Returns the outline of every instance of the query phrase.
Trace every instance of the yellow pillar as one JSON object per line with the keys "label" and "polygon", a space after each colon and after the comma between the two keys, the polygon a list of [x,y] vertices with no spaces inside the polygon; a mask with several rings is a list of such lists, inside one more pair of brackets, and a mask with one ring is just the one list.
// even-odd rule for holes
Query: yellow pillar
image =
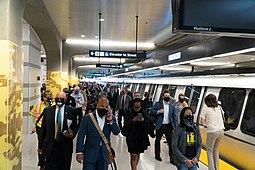
{"label": "yellow pillar", "polygon": [[22,143],[22,117],[23,87],[23,51],[21,47],[7,40],[0,40],[0,60],[1,58],[0,67],[0,109],[1,107],[0,116],[0,170],[21,170]]}
{"label": "yellow pillar", "polygon": [[47,71],[47,78],[46,83],[47,87],[46,88],[51,90],[53,94],[53,96],[55,96],[57,92],[61,91],[64,89],[62,88],[68,87],[68,74],[67,72],[53,71]]}

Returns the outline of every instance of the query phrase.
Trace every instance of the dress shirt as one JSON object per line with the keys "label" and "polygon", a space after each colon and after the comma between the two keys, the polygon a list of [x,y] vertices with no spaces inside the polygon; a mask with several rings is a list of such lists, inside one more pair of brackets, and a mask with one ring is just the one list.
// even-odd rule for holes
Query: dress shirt
{"label": "dress shirt", "polygon": [[[63,128],[64,115],[64,111],[65,105],[64,105],[60,108],[61,112],[61,132]],[[59,109],[58,105],[57,107],[56,105],[55,114],[55,129],[56,127],[57,117]]]}
{"label": "dress shirt", "polygon": [[169,103],[171,102],[167,102],[163,101],[164,111],[164,116],[162,124],[166,124],[170,123],[169,118]]}
{"label": "dress shirt", "polygon": [[97,110],[96,111],[96,116],[98,123],[99,126],[102,131],[103,131],[103,129],[105,122],[105,117],[107,116],[103,116],[101,119],[99,116]]}

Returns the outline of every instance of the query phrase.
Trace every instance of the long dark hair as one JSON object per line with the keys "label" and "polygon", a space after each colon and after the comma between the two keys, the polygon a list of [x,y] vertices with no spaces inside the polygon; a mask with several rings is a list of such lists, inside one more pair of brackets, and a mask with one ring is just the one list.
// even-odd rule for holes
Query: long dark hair
{"label": "long dark hair", "polygon": [[206,105],[209,107],[217,107],[218,105],[217,97],[213,94],[210,94],[206,96],[204,100]]}
{"label": "long dark hair", "polygon": [[192,114],[194,114],[192,108],[190,107],[185,107],[181,110],[180,117],[180,126],[183,126],[181,127],[185,126],[183,119],[185,111],[187,110],[191,110]]}

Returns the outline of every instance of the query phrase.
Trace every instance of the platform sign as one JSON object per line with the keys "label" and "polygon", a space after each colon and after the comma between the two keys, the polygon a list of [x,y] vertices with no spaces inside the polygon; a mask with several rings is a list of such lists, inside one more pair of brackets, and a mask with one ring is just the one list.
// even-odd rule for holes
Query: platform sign
{"label": "platform sign", "polygon": [[107,68],[113,68],[120,69],[124,67],[123,64],[116,65],[112,64],[96,64],[96,67]]}
{"label": "platform sign", "polygon": [[100,51],[100,52],[96,50],[89,50],[89,56],[92,57],[102,57],[117,58],[146,58],[146,53],[140,53],[126,52],[110,51]]}

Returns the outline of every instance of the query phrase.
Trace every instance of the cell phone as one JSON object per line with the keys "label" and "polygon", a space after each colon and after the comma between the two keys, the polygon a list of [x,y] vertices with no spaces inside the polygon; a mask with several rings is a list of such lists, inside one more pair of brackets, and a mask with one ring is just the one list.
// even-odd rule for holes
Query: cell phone
{"label": "cell phone", "polygon": [[136,117],[138,118],[142,118],[142,116],[143,118],[142,113],[138,113]]}

